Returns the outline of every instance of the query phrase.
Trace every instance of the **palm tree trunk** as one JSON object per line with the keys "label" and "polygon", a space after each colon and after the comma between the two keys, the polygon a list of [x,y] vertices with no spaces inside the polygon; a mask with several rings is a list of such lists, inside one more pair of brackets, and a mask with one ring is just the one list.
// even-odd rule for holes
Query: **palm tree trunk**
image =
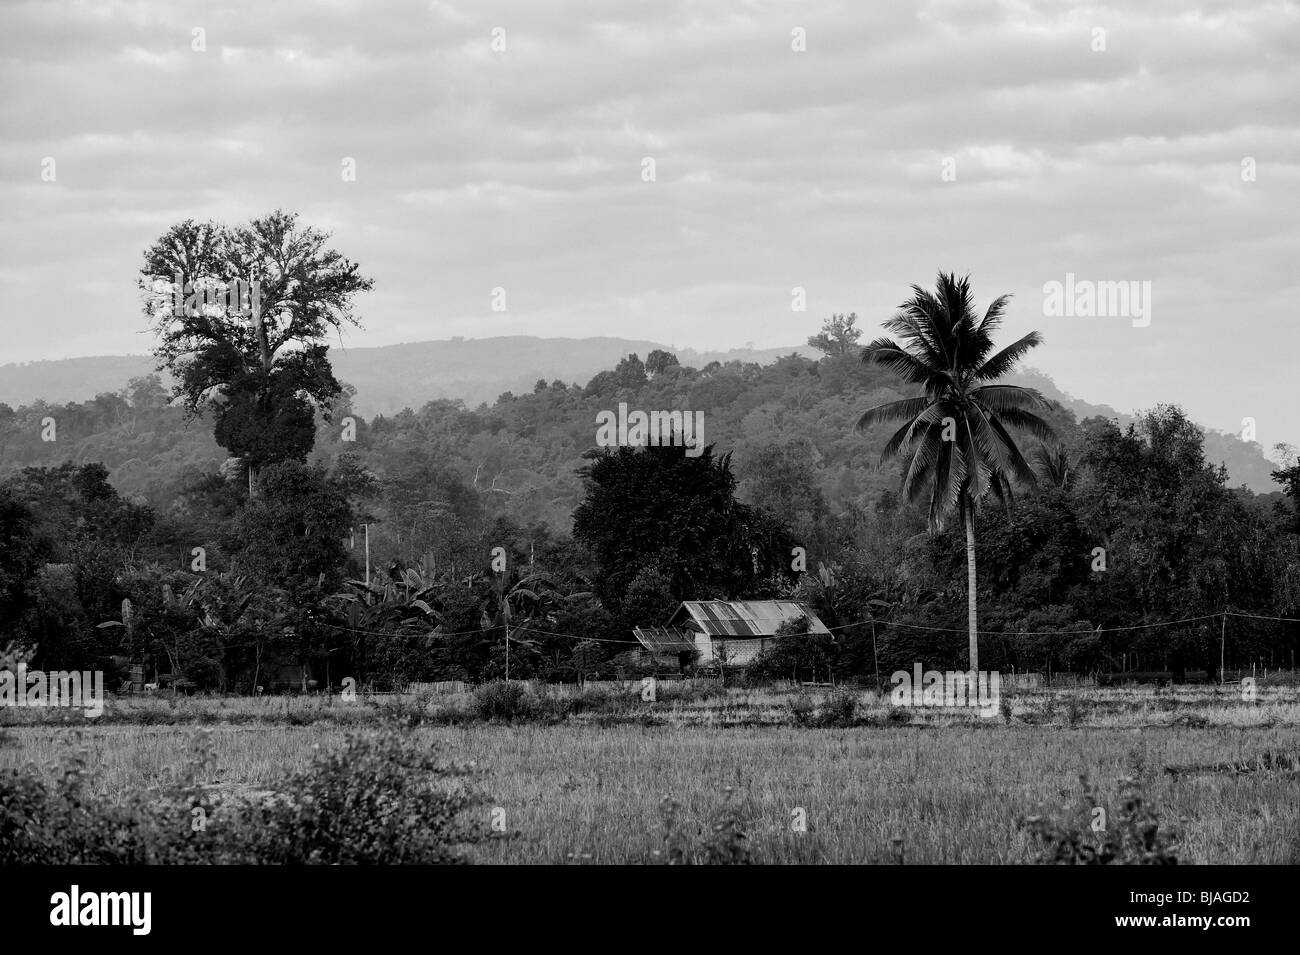
{"label": "palm tree trunk", "polygon": [[972,673],[978,673],[977,599],[976,594],[976,559],[973,510],[971,502],[964,498],[962,506],[965,526],[968,579],[968,620],[969,642],[969,668]]}

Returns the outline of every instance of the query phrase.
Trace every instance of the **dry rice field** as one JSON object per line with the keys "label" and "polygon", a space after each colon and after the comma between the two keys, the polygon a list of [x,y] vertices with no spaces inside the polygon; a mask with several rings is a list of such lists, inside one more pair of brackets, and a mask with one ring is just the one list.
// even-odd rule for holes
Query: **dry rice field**
{"label": "dry rice field", "polygon": [[[995,719],[949,711],[896,711],[873,693],[857,694],[856,725],[830,728],[794,724],[791,692],[734,689],[666,694],[656,703],[643,703],[632,692],[558,721],[511,723],[453,719],[467,700],[424,699],[350,705],[326,698],[115,700],[97,723],[47,711],[5,712],[0,768],[50,775],[75,746],[83,746],[96,793],[111,801],[131,789],[159,785],[183,763],[197,733],[209,733],[216,757],[208,784],[230,796],[268,791],[285,771],[305,766],[315,747],[337,747],[347,732],[373,723],[387,706],[439,716],[410,730],[457,762],[475,766],[467,782],[483,799],[473,810],[483,827],[504,822],[504,829],[469,849],[474,861],[488,863],[636,863],[656,861],[665,844],[660,800],[675,800],[683,828],[703,833],[724,804],[741,820],[754,861],[772,863],[1025,863],[1034,857],[1017,819],[1042,813],[1064,820],[1086,819],[1081,775],[1091,780],[1107,812],[1117,811],[1117,780],[1136,774],[1164,829],[1175,832],[1180,863],[1292,863],[1300,861],[1300,694],[1292,687],[1265,687],[1250,704],[1228,689],[1202,688],[1019,691]],[[810,699],[816,708],[831,700],[823,691]]]}

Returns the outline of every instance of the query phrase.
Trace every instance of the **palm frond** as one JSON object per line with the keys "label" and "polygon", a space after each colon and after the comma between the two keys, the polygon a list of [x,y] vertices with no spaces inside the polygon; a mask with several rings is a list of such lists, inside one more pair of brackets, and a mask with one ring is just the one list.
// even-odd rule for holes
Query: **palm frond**
{"label": "palm frond", "polygon": [[1031,454],[1040,479],[1055,487],[1064,488],[1069,485],[1073,477],[1073,463],[1068,452],[1060,445],[1050,448],[1046,445],[1039,443]]}
{"label": "palm frond", "polygon": [[930,480],[931,493],[928,514],[929,525],[937,530],[942,528],[947,517],[957,505],[965,484],[967,473],[965,456],[959,452],[956,441],[946,441],[941,439],[939,455],[932,472]]}
{"label": "palm frond", "polygon": [[1010,372],[1022,358],[1033,348],[1042,343],[1043,339],[1039,332],[1034,330],[981,363],[974,373],[974,377],[980,380],[995,380]]}
{"label": "palm frond", "polygon": [[881,462],[890,459],[904,449],[909,449],[917,441],[923,439],[928,425],[941,421],[946,415],[946,410],[942,402],[932,402],[915,418],[897,431],[886,444],[881,453]]}
{"label": "palm frond", "polygon": [[910,352],[917,353],[931,366],[942,368],[951,366],[951,356],[947,348],[949,335],[947,318],[942,314],[941,307],[932,297],[921,295],[899,307],[899,312],[881,324],[885,329],[899,335]]}
{"label": "palm frond", "polygon": [[864,347],[861,358],[864,364],[884,366],[911,384],[923,384],[933,375],[933,369],[914,355],[904,350],[889,338],[880,338]]}
{"label": "palm frond", "polygon": [[1054,441],[1057,436],[1055,430],[1052,425],[1032,412],[1017,408],[1007,408],[997,412],[997,416],[1003,424],[1026,432],[1042,441]]}
{"label": "palm frond", "polygon": [[1044,409],[1050,407],[1049,403],[1036,389],[1013,385],[986,385],[973,389],[970,393],[971,399],[997,413],[1009,408],[1028,409]]}
{"label": "palm frond", "polygon": [[990,427],[996,434],[1004,453],[1003,465],[1000,476],[1004,481],[1008,471],[1019,481],[1030,486],[1037,484],[1037,476],[1013,439],[1007,432],[1001,420],[996,415],[991,415],[987,418]]}
{"label": "palm frond", "polygon": [[900,490],[907,500],[916,501],[924,492],[924,479],[930,474],[938,457],[942,426],[927,422],[920,434],[913,439],[916,445],[905,470]]}
{"label": "palm frond", "polygon": [[991,433],[982,416],[978,414],[962,415],[957,432],[958,443],[966,464],[966,490],[968,499],[980,501],[988,491],[990,477],[994,470],[988,459],[996,458],[999,452],[996,439]]}
{"label": "palm frond", "polygon": [[887,403],[868,410],[860,418],[857,424],[858,430],[864,430],[876,424],[908,419],[913,419],[924,411],[932,400],[925,396],[918,396]]}
{"label": "palm frond", "polygon": [[978,327],[979,331],[990,336],[993,331],[1000,327],[1007,307],[1012,297],[1009,293],[996,298],[989,306]]}

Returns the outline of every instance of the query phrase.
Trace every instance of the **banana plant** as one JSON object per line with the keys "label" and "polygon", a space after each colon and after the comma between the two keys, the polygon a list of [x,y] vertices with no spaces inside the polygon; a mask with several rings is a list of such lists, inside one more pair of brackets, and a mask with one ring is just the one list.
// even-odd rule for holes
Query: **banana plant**
{"label": "banana plant", "polygon": [[431,602],[436,598],[437,584],[425,576],[423,572],[412,568],[407,568],[397,572],[395,578],[377,584],[351,579],[344,583],[350,589],[333,595],[327,600],[344,609],[349,621],[349,626],[355,628],[427,634],[443,617]]}

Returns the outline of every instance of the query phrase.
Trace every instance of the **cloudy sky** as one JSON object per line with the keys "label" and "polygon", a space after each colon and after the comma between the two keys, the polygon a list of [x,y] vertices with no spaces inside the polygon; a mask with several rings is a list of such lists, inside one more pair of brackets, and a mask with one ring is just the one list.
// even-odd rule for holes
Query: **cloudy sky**
{"label": "cloudy sky", "polygon": [[[1008,337],[1037,327],[1047,339],[1032,360],[1072,394],[1127,410],[1176,401],[1205,424],[1228,431],[1255,417],[1261,443],[1300,442],[1296,397],[1300,163],[1300,6],[1293,2],[1161,2],[1089,6],[1050,2],[584,2],[234,2],[4,2],[0,7],[0,342],[0,362],[149,350],[134,280],[146,245],[183,218],[237,221],[283,207],[334,233],[334,244],[376,280],[348,346],[506,334],[628,336],[699,348],[801,343],[832,312],[857,311],[870,334],[905,296],[941,269],[970,273],[980,302],[1012,292]],[[1075,280],[1151,282],[1150,318],[1045,315],[1044,284]],[[491,311],[492,288],[505,288],[507,312]],[[792,288],[806,288],[807,311],[792,310]],[[355,159],[356,181],[343,179],[344,157]]]}

